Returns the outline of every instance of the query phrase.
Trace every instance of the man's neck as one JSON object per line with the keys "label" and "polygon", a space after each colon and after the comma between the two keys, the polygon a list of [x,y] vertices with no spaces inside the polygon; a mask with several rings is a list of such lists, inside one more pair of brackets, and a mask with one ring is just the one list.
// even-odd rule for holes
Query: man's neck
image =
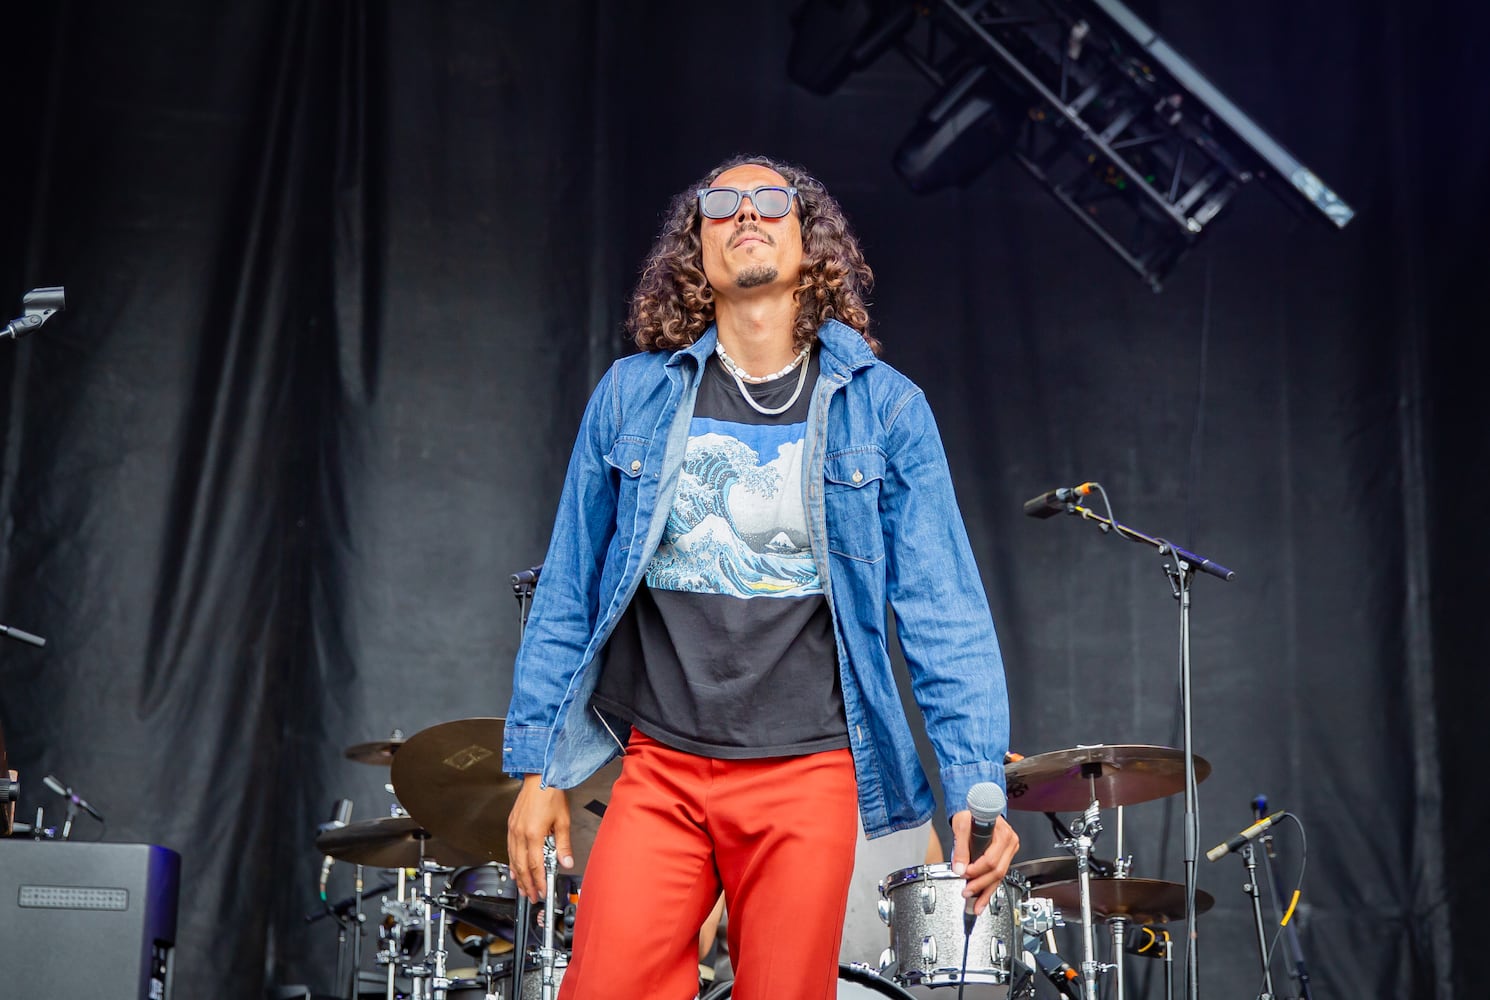
{"label": "man's neck", "polygon": [[771,374],[790,364],[796,353],[793,334],[796,315],[796,303],[790,296],[774,296],[743,301],[716,300],[716,322],[719,341],[732,360],[748,374],[756,376]]}

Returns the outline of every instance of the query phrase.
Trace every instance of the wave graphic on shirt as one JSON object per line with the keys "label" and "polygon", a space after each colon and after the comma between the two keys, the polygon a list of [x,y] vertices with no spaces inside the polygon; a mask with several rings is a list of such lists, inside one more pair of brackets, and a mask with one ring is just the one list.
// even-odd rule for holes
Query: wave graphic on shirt
{"label": "wave graphic on shirt", "polygon": [[[803,440],[775,444],[775,457],[763,464],[756,449],[734,436],[712,432],[690,437],[674,503],[660,545],[648,569],[647,584],[654,589],[720,594],[738,597],[802,597],[823,593],[806,534],[806,515],[801,503],[800,458]],[[738,425],[747,434],[751,426]]]}

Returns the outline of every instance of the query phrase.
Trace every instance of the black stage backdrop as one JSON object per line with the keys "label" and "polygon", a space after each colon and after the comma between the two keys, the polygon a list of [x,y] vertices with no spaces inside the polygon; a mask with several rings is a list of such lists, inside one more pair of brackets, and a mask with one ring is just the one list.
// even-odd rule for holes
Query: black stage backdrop
{"label": "black stage backdrop", "polygon": [[[825,100],[796,89],[785,75],[790,5],[616,4],[66,2],[5,5],[4,185],[0,185],[0,305],[38,284],[66,284],[71,306],[41,334],[3,349],[4,622],[47,636],[44,651],[7,642],[0,654],[0,721],[25,784],[20,814],[57,806],[38,779],[54,771],[103,809],[107,829],[85,822],[79,836],[165,844],[184,856],[178,997],[256,998],[270,981],[333,989],[334,931],[300,921],[315,905],[314,829],[339,795],[356,799],[358,818],[387,812],[386,773],[342,759],[345,745],[505,708],[519,627],[508,575],[541,560],[572,434],[589,387],[618,352],[624,298],[668,196],[725,154],[757,150],[808,164],[846,205],[879,277],[874,314],[888,359],[923,384],[937,413],[1006,651],[1017,749],[1029,754],[1097,742],[1179,744],[1177,612],[1157,556],[1070,520],[1030,522],[1019,503],[1039,490],[1096,478],[1110,488],[1120,519],[1232,564],[1238,579],[1195,583],[1195,740],[1215,772],[1201,787],[1202,848],[1246,825],[1257,792],[1304,818],[1311,846],[1298,927],[1319,997],[1473,997],[1488,876],[1474,734],[1485,704],[1483,574],[1490,551],[1473,503],[1488,479],[1477,341],[1482,337],[1490,99],[1454,4],[1268,0],[1242,7],[1147,0],[1135,9],[1361,212],[1344,234],[1296,217],[1262,189],[1247,190],[1157,297],[1130,275],[1012,163],[999,163],[967,190],[914,198],[891,172],[889,155],[931,92],[892,54]],[[1241,863],[1232,858],[1199,873],[1218,904],[1199,921],[1203,995],[1255,997],[1259,979]],[[1137,875],[1181,878],[1180,802],[1174,798],[1124,810]],[[1055,853],[1043,818],[1015,815],[1027,858]],[[1301,838],[1284,828],[1280,876],[1297,876]]]}

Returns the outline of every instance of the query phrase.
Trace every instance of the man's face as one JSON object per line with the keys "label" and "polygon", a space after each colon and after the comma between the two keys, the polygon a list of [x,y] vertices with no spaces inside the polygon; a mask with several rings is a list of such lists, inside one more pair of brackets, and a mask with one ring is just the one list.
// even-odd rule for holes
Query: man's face
{"label": "man's face", "polygon": [[[740,290],[779,286],[789,291],[797,286],[803,254],[797,199],[787,215],[776,219],[762,218],[747,195],[731,217],[720,219],[700,218],[703,270],[716,294],[728,296]],[[761,186],[790,186],[785,178],[773,170],[759,164],[745,164],[725,171],[713,180],[711,187],[732,187],[746,192]]]}

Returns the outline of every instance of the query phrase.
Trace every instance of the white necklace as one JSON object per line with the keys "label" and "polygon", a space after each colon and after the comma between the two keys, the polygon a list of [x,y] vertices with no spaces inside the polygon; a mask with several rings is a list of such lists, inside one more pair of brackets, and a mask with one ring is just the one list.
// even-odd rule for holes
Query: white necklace
{"label": "white necklace", "polygon": [[[810,365],[803,363],[812,349],[810,344],[801,351],[792,363],[780,371],[767,376],[753,378],[745,374],[723,349],[721,345],[716,344],[716,352],[725,368],[734,380],[746,402],[755,410],[763,415],[775,416],[787,411],[797,402],[803,390]],[[778,379],[790,372],[792,368],[800,366],[800,372],[796,389],[788,400],[779,407],[769,408],[763,406],[754,399],[746,384],[745,379],[750,378],[754,382],[761,383]]]}
{"label": "white necklace", "polygon": [[811,348],[810,344],[803,348],[790,363],[778,371],[764,376],[754,376],[749,374],[731,358],[720,343],[716,341],[715,352],[728,371],[738,379],[753,384],[761,384],[779,379],[789,373],[809,355]]}

